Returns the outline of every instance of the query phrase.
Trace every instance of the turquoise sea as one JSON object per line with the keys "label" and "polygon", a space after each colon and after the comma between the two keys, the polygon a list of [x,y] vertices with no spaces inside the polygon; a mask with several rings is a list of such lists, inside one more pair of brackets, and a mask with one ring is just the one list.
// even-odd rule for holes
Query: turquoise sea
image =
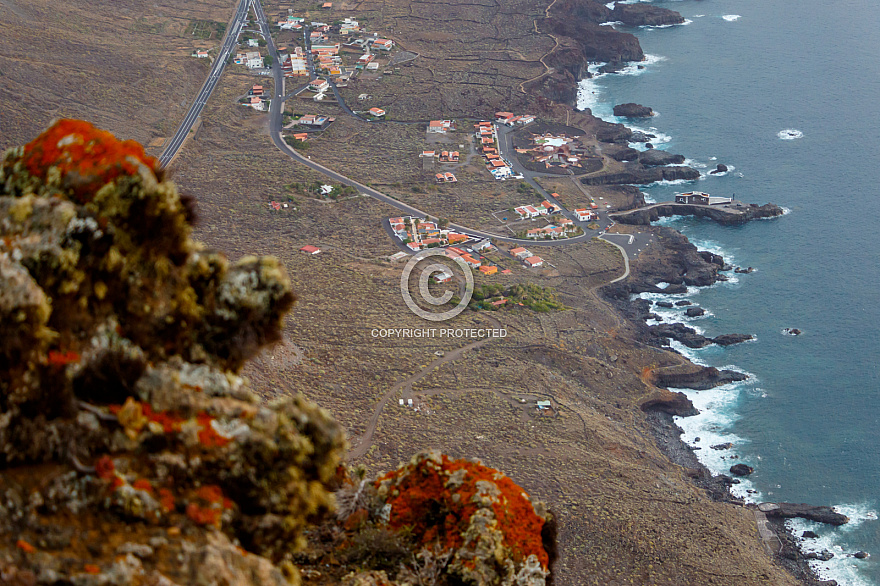
{"label": "turquoise sea", "polygon": [[[623,122],[658,135],[657,147],[684,155],[705,174],[721,162],[732,168],[726,175],[679,185],[655,185],[642,189],[650,200],[670,200],[675,192],[694,189],[755,203],[775,202],[790,211],[783,217],[732,228],[683,217],[663,221],[687,235],[699,247],[717,252],[730,262],[757,270],[704,290],[693,289],[686,297],[708,310],[707,316],[687,322],[712,336],[724,333],[752,333],[758,340],[729,348],[681,349],[698,362],[743,370],[753,376],[748,382],[688,394],[703,414],[679,420],[688,442],[701,448],[696,454],[716,472],[725,472],[733,463],[748,462],[757,471],[736,489],[749,499],[835,505],[853,520],[841,528],[793,522],[797,535],[809,528],[820,534],[819,539],[803,541],[805,551],[829,549],[836,557],[815,566],[822,576],[848,585],[880,584],[880,382],[880,196],[880,9],[864,0],[781,2],[777,0],[680,0],[656,4],[681,12],[688,23],[666,28],[619,28],[636,34],[649,58],[643,66],[581,82],[580,104],[606,119]],[[630,101],[651,106],[659,115],[644,121],[613,119],[612,105]],[[663,310],[664,320],[685,321],[682,310]],[[710,445],[730,441],[736,445],[731,451],[710,450]],[[864,549],[873,557],[861,561],[846,555]],[[784,327],[798,327],[804,334],[794,337],[781,334]]]}

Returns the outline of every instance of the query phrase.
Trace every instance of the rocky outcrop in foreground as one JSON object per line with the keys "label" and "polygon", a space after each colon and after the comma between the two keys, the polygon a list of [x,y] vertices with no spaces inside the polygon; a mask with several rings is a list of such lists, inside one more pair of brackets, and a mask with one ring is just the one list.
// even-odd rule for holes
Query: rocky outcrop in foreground
{"label": "rocky outcrop in foreground", "polygon": [[[290,557],[306,546],[305,530],[334,510],[346,444],[342,430],[328,413],[299,396],[263,404],[237,373],[265,345],[279,339],[282,318],[296,300],[284,270],[273,257],[246,257],[234,263],[190,239],[192,211],[153,159],[134,141],[122,142],[82,121],[60,120],[28,145],[7,151],[0,166],[0,582],[16,584],[141,585],[212,584],[233,586],[300,584],[300,575]],[[449,562],[440,569],[463,584],[543,584],[551,563],[541,538],[548,516],[498,471],[432,454],[383,478],[376,493],[383,531],[401,533],[403,525],[426,528],[418,544]],[[447,502],[420,483],[433,472],[438,480],[429,486],[449,492]],[[417,564],[415,584],[424,580]],[[420,517],[441,510],[441,517]]]}
{"label": "rocky outcrop in foreground", "polygon": [[797,517],[817,522],[839,526],[849,522],[849,518],[845,515],[835,512],[832,507],[826,506],[815,506],[806,504],[782,503],[763,503],[758,506],[759,510],[765,513],[768,518],[793,518]]}
{"label": "rocky outcrop in foreground", "polygon": [[669,181],[682,180],[696,180],[701,176],[699,171],[687,166],[665,167],[645,167],[640,164],[631,164],[623,171],[609,173],[582,178],[581,182],[586,185],[647,184],[665,180]]}

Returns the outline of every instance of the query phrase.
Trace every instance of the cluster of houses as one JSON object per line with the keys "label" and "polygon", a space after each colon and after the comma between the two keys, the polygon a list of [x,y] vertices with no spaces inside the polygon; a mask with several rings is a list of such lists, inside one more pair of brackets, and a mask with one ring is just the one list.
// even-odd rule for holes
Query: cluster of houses
{"label": "cluster of houses", "polygon": [[535,206],[527,205],[514,208],[514,211],[519,215],[521,219],[528,219],[535,218],[539,216],[546,216],[561,211],[560,208],[547,200],[546,200]]}
{"label": "cluster of houses", "polygon": [[537,268],[543,266],[544,262],[541,258],[535,255],[528,250],[522,247],[518,247],[509,250],[509,254],[510,254],[522,262],[526,266],[532,268]]}
{"label": "cluster of houses", "polygon": [[526,125],[535,121],[535,116],[531,115],[515,115],[509,112],[497,112],[495,115],[496,122],[509,126],[520,125]]}
{"label": "cluster of houses", "polygon": [[565,168],[570,167],[582,167],[581,161],[589,155],[586,148],[577,137],[569,137],[565,134],[555,135],[548,133],[533,136],[534,147],[528,149],[522,148],[516,149],[518,153],[530,155],[535,162],[542,163],[548,168],[553,165]]}
{"label": "cluster of houses", "polygon": [[470,240],[470,236],[445,229],[439,228],[436,223],[423,221],[411,216],[388,218],[391,229],[400,240],[406,243],[408,248],[413,251],[418,251],[424,248],[429,248],[466,243]]}
{"label": "cluster of houses", "polygon": [[492,122],[488,121],[482,121],[474,125],[475,129],[475,135],[487,164],[487,170],[498,180],[506,179],[512,175],[512,170],[509,164],[502,159],[497,148],[496,137],[497,139],[496,130]]}
{"label": "cluster of houses", "polygon": [[280,62],[284,75],[288,77],[307,76],[309,75],[308,65],[306,56],[302,47],[296,46],[293,53],[281,55]]}
{"label": "cluster of houses", "polygon": [[[483,256],[479,254],[480,251],[492,249],[491,243],[488,239],[476,241],[468,247],[462,247],[450,246],[443,252],[447,257],[454,260],[459,258],[466,263],[469,267],[477,269],[482,273],[488,276],[493,275],[499,272],[498,266]],[[501,273],[509,274],[510,270],[505,270]],[[439,282],[444,282],[446,281],[434,278]],[[445,272],[440,274],[442,276],[449,274]],[[451,278],[451,273],[447,279]]]}
{"label": "cluster of houses", "polygon": [[266,105],[265,107],[266,102],[264,99],[264,89],[262,85],[255,85],[249,91],[245,101],[243,103],[244,106],[252,108],[259,111],[265,111]]}

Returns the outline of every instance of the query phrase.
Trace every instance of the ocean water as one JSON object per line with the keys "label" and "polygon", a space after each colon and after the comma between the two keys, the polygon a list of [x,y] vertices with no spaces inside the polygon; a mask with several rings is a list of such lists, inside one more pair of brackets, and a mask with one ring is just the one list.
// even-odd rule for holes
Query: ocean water
{"label": "ocean water", "polygon": [[[821,538],[803,541],[805,551],[831,550],[835,558],[814,565],[821,575],[849,585],[880,584],[880,427],[880,261],[880,99],[880,13],[872,3],[857,0],[784,2],[760,0],[681,0],[656,4],[681,12],[690,22],[687,26],[625,29],[637,35],[648,58],[644,70],[633,66],[621,73],[581,82],[580,105],[611,121],[613,104],[632,101],[652,107],[659,115],[630,125],[657,135],[656,147],[685,155],[705,176],[689,184],[644,186],[648,200],[669,201],[675,192],[694,189],[755,203],[775,202],[791,212],[782,217],[730,228],[691,218],[663,219],[663,223],[683,231],[698,247],[722,254],[728,261],[757,271],[684,295],[709,311],[705,317],[685,320],[682,309],[657,311],[667,320],[685,321],[711,336],[726,333],[754,333],[756,341],[726,348],[680,349],[697,362],[749,372],[749,381],[703,392],[686,391],[703,414],[679,420],[688,442],[702,448],[696,453],[717,473],[740,461],[755,466],[755,473],[735,489],[748,499],[834,505],[854,520],[840,529],[798,521],[790,524],[799,533],[810,527]],[[722,177],[707,175],[719,162],[732,168]],[[711,443],[733,442],[733,450],[710,450]],[[794,337],[781,334],[784,327],[800,328],[804,334]],[[863,561],[846,555],[861,549],[873,556]]]}

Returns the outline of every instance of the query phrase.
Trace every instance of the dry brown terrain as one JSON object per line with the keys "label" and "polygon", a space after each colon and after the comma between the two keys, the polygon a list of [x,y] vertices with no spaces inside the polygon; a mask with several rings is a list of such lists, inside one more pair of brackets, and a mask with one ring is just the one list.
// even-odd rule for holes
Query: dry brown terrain
{"label": "dry brown terrain", "polygon": [[[516,265],[511,275],[477,276],[477,283],[533,283],[554,287],[568,310],[544,313],[518,308],[489,313],[467,311],[444,327],[503,327],[509,333],[444,362],[442,357],[474,339],[376,338],[373,329],[434,327],[408,311],[399,292],[400,267],[385,258],[397,251],[379,223],[396,211],[374,200],[358,197],[326,204],[294,192],[288,185],[322,178],[292,162],[269,142],[266,116],[235,104],[256,79],[236,67],[227,73],[205,110],[200,130],[174,163],[175,178],[182,190],[197,197],[200,221],[197,238],[235,258],[249,253],[279,256],[291,276],[299,298],[285,330],[283,343],[260,357],[245,373],[266,398],[299,391],[328,409],[346,427],[352,446],[366,453],[358,460],[373,474],[396,466],[421,449],[439,448],[453,456],[477,458],[505,472],[559,515],[561,557],[555,584],[791,584],[795,581],[764,554],[751,511],[712,501],[658,451],[638,403],[654,390],[640,376],[645,368],[678,363],[679,357],[635,341],[632,328],[596,295],[596,288],[623,273],[623,264],[617,249],[598,241],[540,252],[554,267],[532,271]],[[2,9],[0,124],[3,147],[29,140],[54,116],[81,116],[124,137],[148,142],[171,134],[201,83],[208,64],[188,56],[194,47],[217,46],[214,40],[195,40],[185,32],[193,21],[225,22],[234,10],[232,0],[187,2],[6,2]],[[341,4],[331,16],[355,16],[421,57],[388,76],[350,85],[346,98],[369,92],[393,120],[409,122],[437,117],[483,117],[498,109],[527,110],[590,130],[590,120],[521,92],[520,84],[544,73],[540,58],[555,46],[551,36],[535,32],[534,19],[543,17],[545,5],[520,1],[451,3],[394,0]],[[498,226],[490,212],[522,202],[515,182],[494,182],[477,161],[457,167],[458,185],[434,188],[417,155],[427,144],[423,124],[368,124],[348,118],[336,108],[310,105],[303,113],[331,113],[339,119],[323,136],[309,142],[308,155],[328,166],[439,215],[477,226]],[[587,194],[565,178],[544,183],[573,205],[583,205]],[[620,192],[590,188],[590,194],[618,202],[626,199]],[[267,202],[289,200],[294,207],[274,213]],[[305,243],[319,246],[323,253],[313,256],[297,252]],[[266,8],[270,16],[285,8],[316,5],[282,3]],[[540,413],[533,405],[537,399],[551,399],[553,409]],[[419,410],[398,405],[399,398],[412,398]],[[390,394],[401,380],[424,374]]]}

